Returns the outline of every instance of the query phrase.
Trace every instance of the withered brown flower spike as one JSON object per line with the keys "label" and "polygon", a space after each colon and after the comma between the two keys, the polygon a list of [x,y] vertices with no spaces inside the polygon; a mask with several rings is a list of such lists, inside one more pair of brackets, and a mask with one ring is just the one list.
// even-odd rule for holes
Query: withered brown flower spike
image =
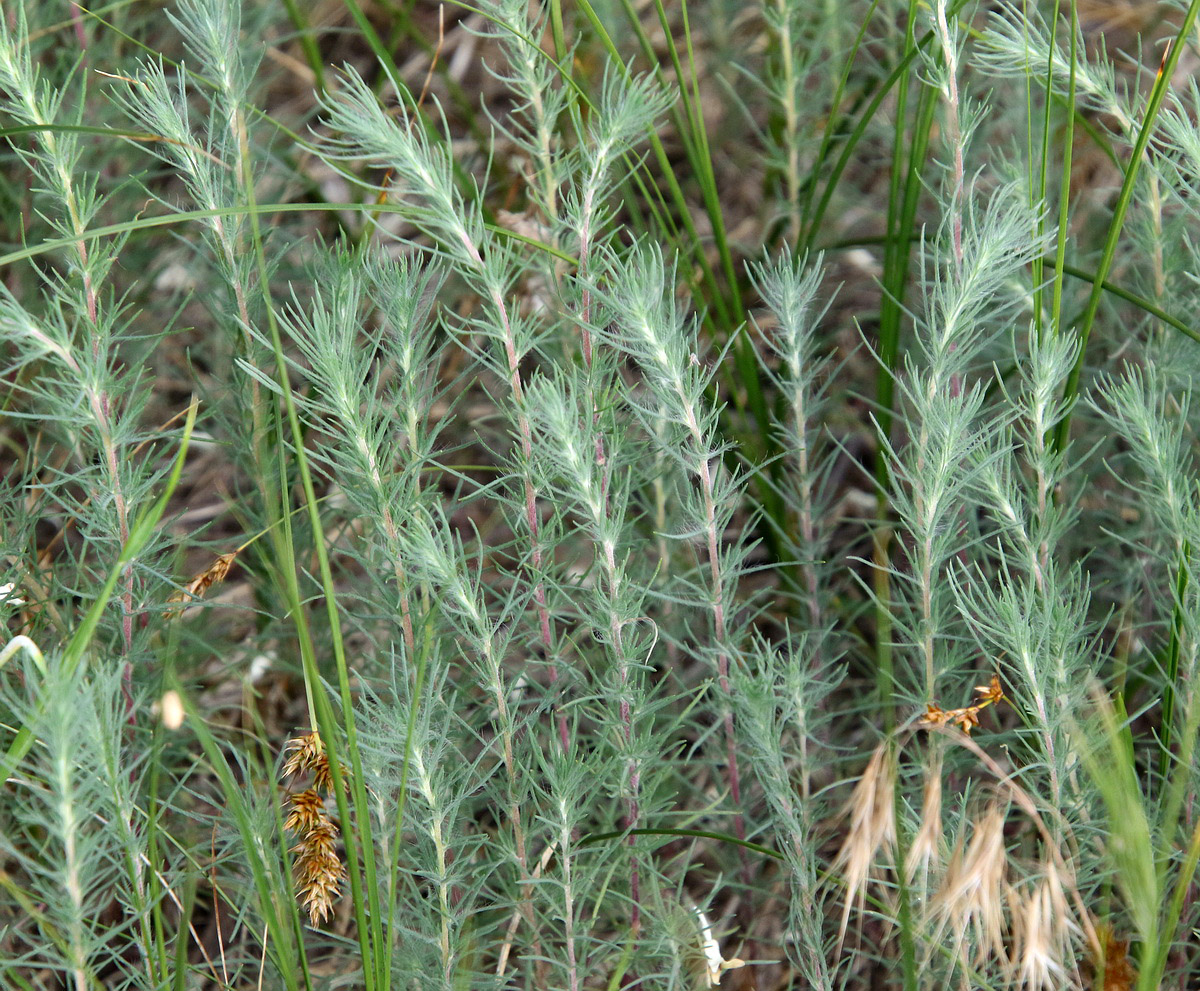
{"label": "withered brown flower spike", "polygon": [[324,798],[314,789],[309,789],[293,795],[289,798],[291,809],[285,821],[285,828],[290,831],[303,834],[313,831],[329,819],[324,807]]}
{"label": "withered brown flower spike", "polygon": [[969,736],[972,728],[979,726],[979,713],[986,707],[1006,700],[998,676],[993,675],[988,685],[975,687],[974,691],[979,697],[973,705],[955,709],[945,710],[933,703],[927,704],[927,712],[920,718],[919,725],[938,726],[950,724],[957,724],[964,734]]}
{"label": "withered brown flower spike", "polygon": [[[313,774],[313,785],[318,791],[327,792],[332,788],[332,778],[328,757],[318,733],[314,731],[307,735],[290,740],[284,750],[291,752],[283,768],[283,776],[288,777],[308,771]],[[343,767],[343,776],[347,773]]]}
{"label": "withered brown flower spike", "polygon": [[302,901],[314,926],[325,920],[331,914],[333,903],[340,894],[342,884],[346,876],[345,870],[336,852],[337,829],[327,818],[314,828],[304,833],[292,852],[296,854],[295,871]]}
{"label": "withered brown flower spike", "polygon": [[311,771],[313,775],[313,787],[289,796],[290,810],[285,821],[285,828],[298,836],[298,843],[291,849],[295,856],[295,877],[301,900],[309,914],[311,925],[317,925],[331,914],[334,901],[339,896],[346,873],[336,851],[338,830],[326,811],[324,794],[332,787],[329,760],[319,734],[315,732],[289,740],[285,748],[289,755],[283,767],[284,778]]}
{"label": "withered brown flower spike", "polygon": [[238,550],[218,556],[207,569],[197,575],[181,590],[175,592],[168,598],[167,602],[178,606],[163,613],[165,619],[173,619],[181,615],[186,604],[203,596],[211,586],[224,580],[238,555]]}
{"label": "withered brown flower spike", "polygon": [[284,750],[290,754],[283,767],[283,776],[288,777],[312,769],[318,760],[324,759],[324,748],[318,732],[314,732],[306,735],[290,739],[285,746]]}

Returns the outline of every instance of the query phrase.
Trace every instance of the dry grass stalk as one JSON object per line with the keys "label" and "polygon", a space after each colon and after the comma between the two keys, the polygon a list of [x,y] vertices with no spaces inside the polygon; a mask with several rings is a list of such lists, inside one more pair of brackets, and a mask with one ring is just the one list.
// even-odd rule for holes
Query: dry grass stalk
{"label": "dry grass stalk", "polygon": [[847,832],[834,864],[835,870],[840,870],[847,886],[846,897],[839,934],[839,948],[844,939],[851,910],[856,903],[861,914],[864,906],[866,885],[877,853],[882,847],[894,852],[896,837],[894,795],[896,768],[890,742],[885,741],[876,748],[846,807],[845,815],[849,820]]}
{"label": "dry grass stalk", "polygon": [[948,925],[956,932],[957,952],[965,958],[963,945],[968,929],[972,931],[976,947],[975,960],[976,966],[991,955],[998,959],[1004,958],[1004,885],[1007,862],[1004,838],[1004,813],[993,803],[975,823],[971,840],[964,854],[961,841],[950,862],[943,885],[930,907],[939,924],[931,942],[936,943]]}
{"label": "dry grass stalk", "polygon": [[[954,727],[978,725],[978,712],[1005,699],[997,677],[989,685],[976,687],[979,698],[974,706],[948,712],[929,706],[945,718],[923,718],[919,722],[973,752],[1007,790],[1049,846],[1037,880],[1019,893],[1007,883],[1008,867],[1005,835],[1006,811],[994,801],[974,820],[969,843],[960,840],[944,871],[941,887],[929,901],[927,937],[932,947],[949,928],[955,935],[954,953],[966,971],[991,960],[1005,967],[1015,983],[1028,991],[1079,987],[1079,971],[1070,958],[1072,934],[1083,934],[1100,971],[1103,957],[1093,921],[1083,904],[1071,872],[1032,799],[967,735]],[[872,871],[889,867],[879,850],[895,851],[896,836],[894,790],[897,773],[895,753],[886,742],[877,747],[844,812],[846,835],[834,865],[846,882],[847,892],[839,938],[841,946],[853,906],[863,911],[865,889]],[[929,756],[920,824],[904,861],[904,876],[910,884],[924,871],[919,887],[926,889],[931,868],[942,861],[942,790],[940,749]],[[1115,982],[1101,991],[1128,991],[1123,953],[1113,952],[1117,965]]]}
{"label": "dry grass stalk", "polygon": [[329,760],[318,733],[314,732],[289,740],[285,748],[290,754],[284,765],[283,776],[288,777],[311,771],[314,780],[313,787],[291,795],[289,799],[290,810],[285,821],[285,828],[298,836],[298,842],[291,850],[295,855],[295,877],[301,900],[308,912],[311,924],[315,926],[328,918],[346,877],[345,869],[337,853],[338,829],[325,809],[325,796],[332,788]]}

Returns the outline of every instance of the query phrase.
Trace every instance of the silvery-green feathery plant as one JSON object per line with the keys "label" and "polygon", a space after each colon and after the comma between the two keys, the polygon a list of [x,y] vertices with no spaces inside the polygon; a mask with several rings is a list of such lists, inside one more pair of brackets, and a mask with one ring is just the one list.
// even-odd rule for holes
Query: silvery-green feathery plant
{"label": "silvery-green feathery plant", "polygon": [[16,991],[729,989],[1073,991],[1190,990],[1199,980],[1200,497],[1193,376],[1200,369],[1199,0],[1166,3],[763,0],[762,4],[497,0],[455,5],[359,0],[316,6],[201,0],[89,7],[4,1],[0,6],[0,356],[0,987]]}

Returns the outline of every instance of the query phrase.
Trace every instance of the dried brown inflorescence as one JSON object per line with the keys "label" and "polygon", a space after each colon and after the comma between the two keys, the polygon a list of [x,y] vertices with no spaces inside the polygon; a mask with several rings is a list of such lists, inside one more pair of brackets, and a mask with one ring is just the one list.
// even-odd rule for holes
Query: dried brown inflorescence
{"label": "dried brown inflorescence", "polygon": [[183,589],[175,592],[166,600],[173,606],[162,614],[167,619],[174,619],[181,615],[187,604],[203,596],[210,587],[224,581],[238,554],[238,550],[218,556],[204,571],[193,577]]}
{"label": "dried brown inflorescence", "polygon": [[342,884],[345,878],[345,870],[336,851],[338,830],[327,816],[316,826],[303,834],[299,843],[293,848],[296,858],[294,867],[302,901],[314,926],[325,920],[331,914],[334,901],[339,897]]}
{"label": "dried brown inflorescence", "polygon": [[972,728],[979,726],[979,713],[989,706],[1004,701],[1005,697],[998,676],[993,675],[987,686],[976,686],[974,690],[978,696],[977,700],[974,704],[960,708],[945,710],[933,703],[927,704],[927,711],[920,721],[922,725],[931,726],[958,725],[962,732],[969,735]]}
{"label": "dried brown inflorescence", "polygon": [[294,871],[300,897],[314,926],[328,918],[346,877],[345,869],[337,853],[338,829],[325,809],[325,795],[333,788],[329,760],[319,735],[315,732],[290,740],[285,749],[290,753],[282,769],[285,777],[311,772],[313,776],[313,787],[290,796],[285,828],[298,836],[298,843],[291,849],[295,857]]}
{"label": "dried brown inflorescence", "polygon": [[1119,939],[1111,927],[1105,924],[1098,927],[1101,950],[1094,961],[1094,986],[1097,991],[1132,991],[1137,981],[1137,973],[1129,959],[1129,940]]}
{"label": "dried brown inflorescence", "polygon": [[[332,790],[333,784],[328,757],[318,732],[291,739],[284,748],[289,754],[283,769],[284,776],[289,777],[311,771],[313,777],[313,786],[318,792],[327,793]],[[346,772],[342,767],[343,781]]]}

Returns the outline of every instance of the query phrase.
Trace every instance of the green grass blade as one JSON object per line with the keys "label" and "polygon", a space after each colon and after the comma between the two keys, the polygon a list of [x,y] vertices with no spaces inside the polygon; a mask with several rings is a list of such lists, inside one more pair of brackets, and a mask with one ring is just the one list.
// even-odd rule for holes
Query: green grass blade
{"label": "green grass blade", "polygon": [[[1112,268],[1141,165],[1154,130],[1156,120],[1170,87],[1170,82],[1186,44],[1192,33],[1200,7],[1200,0],[1191,0],[1180,27],[1159,71],[1153,86],[1117,199],[1094,282],[1077,329],[1080,340],[1079,355],[1064,387],[1064,398],[1073,405],[1077,397],[1089,339],[1103,294],[1103,284]],[[1070,405],[1054,430],[1054,444],[1059,451],[1065,449],[1069,436],[1072,411]]]}

